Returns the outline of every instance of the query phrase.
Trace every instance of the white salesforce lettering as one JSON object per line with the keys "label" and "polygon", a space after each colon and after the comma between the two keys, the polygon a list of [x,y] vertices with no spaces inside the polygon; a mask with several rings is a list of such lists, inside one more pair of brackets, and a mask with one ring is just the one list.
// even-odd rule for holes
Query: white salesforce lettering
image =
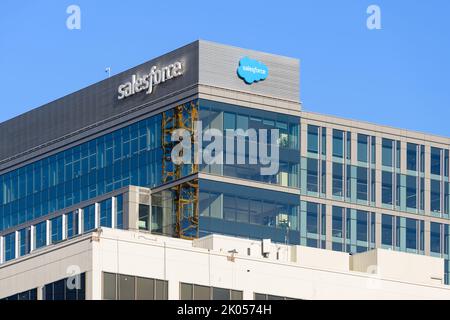
{"label": "white salesforce lettering", "polygon": [[121,84],[118,88],[118,99],[120,100],[133,95],[140,92],[145,91],[147,95],[152,93],[155,86],[168,80],[181,76],[183,73],[183,66],[181,62],[178,61],[160,69],[158,67],[154,66],[150,69],[150,73],[140,76],[136,74],[132,75],[131,81]]}

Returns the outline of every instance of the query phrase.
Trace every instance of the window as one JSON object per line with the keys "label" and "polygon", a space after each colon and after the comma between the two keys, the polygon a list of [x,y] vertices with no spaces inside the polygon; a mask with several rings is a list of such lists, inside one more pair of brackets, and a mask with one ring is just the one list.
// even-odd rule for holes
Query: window
{"label": "window", "polygon": [[100,203],[100,226],[104,227],[108,227],[111,228],[112,226],[112,198],[105,200]]}
{"label": "window", "polygon": [[343,142],[344,137],[344,132],[340,130],[334,129],[333,130],[333,156],[341,158],[343,158],[344,152],[344,147]]}
{"label": "window", "polygon": [[409,208],[417,209],[417,177],[407,175],[406,178],[406,206]]}
{"label": "window", "polygon": [[16,294],[10,296],[2,299],[0,299],[1,302],[1,300],[8,301],[13,301],[22,300],[20,301],[29,300],[37,300],[37,288],[36,288]]}
{"label": "window", "polygon": [[30,253],[31,245],[31,228],[29,227],[19,231],[19,251],[20,256],[23,256]]}
{"label": "window", "polygon": [[431,148],[431,159],[430,164],[431,166],[430,171],[431,169],[431,174],[440,175],[441,175],[441,150],[443,149],[432,147]]}
{"label": "window", "polygon": [[432,212],[440,212],[441,210],[441,192],[440,185],[441,185],[440,181],[431,179],[430,202],[430,208]]}
{"label": "window", "polygon": [[85,290],[86,286],[85,273],[81,273],[81,274],[71,277],[59,280],[55,282],[45,285],[43,295],[44,300],[85,300]]}
{"label": "window", "polygon": [[314,192],[319,192],[318,185],[318,160],[309,158],[307,160],[307,191]]}
{"label": "window", "polygon": [[333,162],[332,168],[333,170],[333,175],[332,192],[334,196],[336,196],[343,197],[344,195],[343,187],[344,187],[343,165],[342,164]]}
{"label": "window", "polygon": [[148,205],[143,204],[139,204],[139,229],[142,230],[150,230],[150,206]]}
{"label": "window", "polygon": [[360,241],[368,242],[368,213],[364,211],[359,211],[358,209],[357,214],[357,224],[356,226],[357,240]]}
{"label": "window", "polygon": [[95,229],[95,205],[91,205],[89,206],[84,208],[83,211],[83,230],[84,232],[88,232],[94,229]]}
{"label": "window", "polygon": [[79,231],[78,228],[78,211],[74,211],[67,214],[67,237],[70,238],[71,238],[77,235]]}
{"label": "window", "polygon": [[407,143],[407,170],[417,171],[417,145],[412,143]]}
{"label": "window", "polygon": [[335,237],[339,238],[343,238],[343,211],[344,209],[340,207],[333,206],[332,211],[332,236]]}
{"label": "window", "polygon": [[382,222],[381,237],[382,237],[381,241],[383,245],[392,246],[394,242],[393,239],[393,216],[384,214],[382,214]]}
{"label": "window", "polygon": [[417,244],[418,233],[417,226],[417,220],[413,219],[406,218],[406,247],[407,249],[416,250],[418,249]]}
{"label": "window", "polygon": [[103,299],[106,300],[168,300],[168,281],[149,278],[137,277],[128,275],[109,273],[103,272]]}
{"label": "window", "polygon": [[393,145],[394,141],[389,139],[383,138],[382,141],[382,165],[385,166],[392,167],[393,165]]}
{"label": "window", "polygon": [[358,144],[357,145],[357,157],[358,161],[364,162],[368,162],[368,136],[363,134],[358,134],[357,137]]}
{"label": "window", "polygon": [[52,243],[56,243],[60,241],[62,241],[63,236],[62,231],[62,215],[51,220],[51,239]]}
{"label": "window", "polygon": [[392,205],[393,203],[393,191],[392,174],[391,172],[383,171],[382,172],[382,203],[385,204]]}
{"label": "window", "polygon": [[368,199],[368,169],[363,167],[357,167],[357,199],[367,201]]}
{"label": "window", "polygon": [[38,249],[47,245],[47,239],[46,221],[43,221],[45,222],[40,223],[35,226],[35,243],[36,249]]}
{"label": "window", "polygon": [[297,299],[282,296],[270,295],[268,294],[254,293],[254,300],[295,300]]}
{"label": "window", "polygon": [[[15,259],[16,254],[15,249],[15,233],[10,233],[4,237],[4,259],[5,261],[9,261],[13,259]],[[3,249],[1,248],[0,248],[1,251]]]}
{"label": "window", "polygon": [[180,283],[180,300],[243,300],[243,291],[222,288],[205,286],[194,284]]}
{"label": "window", "polygon": [[441,224],[439,223],[431,222],[430,225],[430,251],[434,253],[441,253]]}
{"label": "window", "polygon": [[308,152],[317,153],[318,153],[318,137],[319,127],[312,125],[308,125],[308,141],[307,139],[308,145]]}
{"label": "window", "polygon": [[326,129],[327,128],[323,127],[321,129],[321,143],[322,155],[326,155],[326,148],[327,144],[326,141]]}

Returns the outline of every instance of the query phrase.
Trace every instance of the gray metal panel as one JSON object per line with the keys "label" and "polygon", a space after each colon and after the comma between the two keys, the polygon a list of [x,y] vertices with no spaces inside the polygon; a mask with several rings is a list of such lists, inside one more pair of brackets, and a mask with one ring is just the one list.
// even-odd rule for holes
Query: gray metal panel
{"label": "gray metal panel", "polygon": [[[189,87],[198,83],[198,41],[190,44],[95,84],[40,107],[0,124],[0,161],[83,128],[119,114],[142,104],[151,102]],[[121,100],[117,99],[117,90],[119,85],[130,80],[133,73],[148,73],[153,65],[160,67],[176,62],[174,60],[181,60],[184,64],[184,72],[182,76],[158,85],[150,95],[142,92]]]}
{"label": "gray metal panel", "polygon": [[[300,102],[299,81],[299,60],[291,58],[234,47],[224,45],[206,41],[200,40],[199,45],[200,65],[199,76],[200,84],[208,85],[252,93],[264,96],[268,96],[291,101]],[[237,76],[237,69],[239,64],[239,60],[245,56],[248,56],[253,59],[263,62],[269,69],[269,74],[266,80],[249,85]]]}

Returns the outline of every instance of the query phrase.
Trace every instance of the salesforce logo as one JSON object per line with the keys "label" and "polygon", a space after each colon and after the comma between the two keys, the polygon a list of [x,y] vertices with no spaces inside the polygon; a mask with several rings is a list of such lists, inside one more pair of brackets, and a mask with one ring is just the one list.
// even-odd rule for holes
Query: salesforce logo
{"label": "salesforce logo", "polygon": [[237,70],[238,76],[242,79],[248,84],[251,84],[255,82],[261,81],[267,78],[268,74],[268,69],[266,65],[259,61],[250,58],[246,56],[242,58],[239,62],[239,66]]}

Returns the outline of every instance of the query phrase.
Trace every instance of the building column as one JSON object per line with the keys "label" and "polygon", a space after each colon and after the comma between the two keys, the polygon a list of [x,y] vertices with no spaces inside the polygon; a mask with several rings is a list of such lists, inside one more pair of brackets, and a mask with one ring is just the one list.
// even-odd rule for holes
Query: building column
{"label": "building column", "polygon": [[100,203],[95,203],[94,206],[94,228],[96,229],[100,227]]}
{"label": "building column", "polygon": [[117,212],[116,207],[117,203],[117,199],[115,196],[111,198],[111,228],[116,228],[117,224],[116,220],[117,218]]}
{"label": "building column", "polygon": [[62,217],[62,240],[66,240],[67,238],[67,214],[63,214]]}
{"label": "building column", "polygon": [[31,226],[30,227],[30,253],[35,250],[36,246],[35,239],[35,226],[33,225]]}
{"label": "building column", "polygon": [[326,249],[328,250],[332,250],[332,205],[328,204],[326,204]]}
{"label": "building column", "polygon": [[46,220],[46,246],[50,245],[51,243],[51,222],[50,220]]}
{"label": "building column", "polygon": [[[424,254],[428,256],[430,255],[430,239],[431,235],[430,231],[431,227],[430,219],[429,221],[428,219],[424,221]],[[417,246],[420,247],[420,246],[421,245]]]}
{"label": "building column", "polygon": [[2,236],[0,236],[0,264],[4,263],[4,237]]}
{"label": "building column", "polygon": [[81,235],[83,233],[84,229],[83,220],[84,222],[83,215],[83,209],[77,209],[78,219],[78,235]]}
{"label": "building column", "polygon": [[20,248],[19,243],[20,245],[19,238],[19,231],[15,231],[15,259],[19,258],[20,254],[19,249]]}

